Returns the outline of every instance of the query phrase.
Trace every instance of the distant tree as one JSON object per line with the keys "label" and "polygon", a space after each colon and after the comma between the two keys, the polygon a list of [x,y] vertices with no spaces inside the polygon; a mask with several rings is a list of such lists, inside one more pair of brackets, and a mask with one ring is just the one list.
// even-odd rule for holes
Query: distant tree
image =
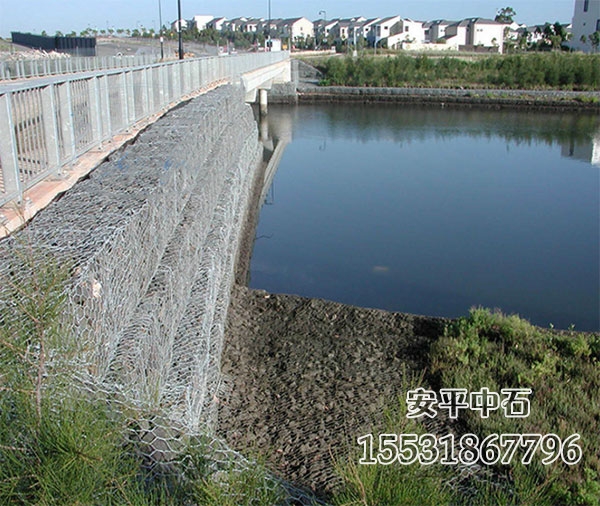
{"label": "distant tree", "polygon": [[63,35],[64,34],[60,31],[56,31],[55,36],[58,37],[62,37]]}
{"label": "distant tree", "polygon": [[600,31],[595,31],[595,32],[589,35],[588,38],[591,44],[595,51],[599,51],[598,50],[600,46]]}
{"label": "distant tree", "polygon": [[562,24],[558,21],[553,24],[547,23],[546,22],[542,31],[536,30],[539,33],[543,33],[543,40],[539,46],[542,48],[560,49],[564,43],[569,40],[570,35]]}
{"label": "distant tree", "polygon": [[506,7],[499,10],[495,18],[495,21],[500,23],[507,24],[511,24],[514,20],[515,15],[516,17],[516,11],[511,7]]}

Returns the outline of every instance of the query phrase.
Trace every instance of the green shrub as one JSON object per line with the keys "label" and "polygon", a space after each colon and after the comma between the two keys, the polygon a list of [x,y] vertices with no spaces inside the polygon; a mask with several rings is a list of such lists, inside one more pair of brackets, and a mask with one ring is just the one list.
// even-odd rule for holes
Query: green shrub
{"label": "green shrub", "polygon": [[335,85],[403,87],[408,86],[463,87],[493,87],[525,89],[541,89],[552,88],[586,90],[600,90],[600,55],[583,55],[564,53],[537,53],[533,54],[496,55],[471,61],[446,56],[436,59],[426,56],[410,56],[402,54],[384,57],[362,56],[356,59],[332,57],[317,65],[324,74],[324,82]]}

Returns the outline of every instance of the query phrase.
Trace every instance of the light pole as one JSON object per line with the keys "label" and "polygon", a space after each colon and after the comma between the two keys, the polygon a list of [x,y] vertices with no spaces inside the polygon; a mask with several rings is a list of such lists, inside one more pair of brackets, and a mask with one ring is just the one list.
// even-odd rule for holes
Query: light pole
{"label": "light pole", "polygon": [[326,31],[327,21],[326,11],[322,10],[320,12],[319,10],[319,15],[323,14],[324,19],[323,32],[324,38],[326,41],[327,37]]}
{"label": "light pole", "polygon": [[178,27],[179,55],[179,60],[183,60],[184,57],[183,50],[182,29],[181,0],[178,0]]}
{"label": "light pole", "polygon": [[267,51],[271,51],[272,49],[271,34],[271,0],[269,0],[268,3],[268,17],[267,38]]}
{"label": "light pole", "polygon": [[160,40],[161,56],[161,61],[164,60],[164,44],[163,46],[164,41],[162,31],[162,17],[161,0],[158,0],[159,18],[159,36]]}

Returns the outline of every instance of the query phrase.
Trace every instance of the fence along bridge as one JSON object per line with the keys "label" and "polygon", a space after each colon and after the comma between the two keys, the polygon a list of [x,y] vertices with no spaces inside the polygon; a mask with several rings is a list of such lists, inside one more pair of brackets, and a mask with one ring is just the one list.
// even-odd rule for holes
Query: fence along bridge
{"label": "fence along bridge", "polygon": [[78,351],[68,356],[84,389],[116,399],[133,418],[139,450],[155,463],[174,460],[181,436],[214,428],[217,400],[224,390],[219,369],[225,322],[246,213],[255,187],[262,182],[260,165],[264,156],[254,115],[246,102],[275,81],[290,79],[289,53],[267,53],[231,57],[209,58],[39,79],[26,84],[4,84],[0,89],[1,202],[24,202],[38,180],[69,175],[71,163],[114,135],[133,128],[136,123],[201,90],[216,88],[167,113],[137,136],[136,142],[107,157],[97,168],[43,211],[26,228],[0,240],[0,320],[14,322],[17,328],[27,328],[27,319],[19,310],[20,286],[35,283],[36,275],[50,265],[68,265],[69,273],[63,292],[61,335],[74,339]]}
{"label": "fence along bridge", "polygon": [[[53,178],[66,179],[69,175],[69,169],[76,160],[120,134],[129,133],[136,124],[163,112],[185,98],[227,82],[242,84],[248,102],[255,101],[259,89],[262,103],[266,106],[266,91],[273,83],[290,81],[290,61],[288,52],[269,52],[244,55],[190,59],[120,68],[105,68],[112,64],[103,60],[94,65],[88,64],[89,68],[99,67],[103,69],[64,75],[42,77],[18,83],[0,82],[0,206],[13,202],[29,204],[20,211],[21,217],[7,216],[11,211],[3,211],[3,228],[12,229],[31,211],[27,191],[44,179]],[[44,73],[44,66],[38,63],[34,75]],[[52,74],[59,66],[45,65]]]}

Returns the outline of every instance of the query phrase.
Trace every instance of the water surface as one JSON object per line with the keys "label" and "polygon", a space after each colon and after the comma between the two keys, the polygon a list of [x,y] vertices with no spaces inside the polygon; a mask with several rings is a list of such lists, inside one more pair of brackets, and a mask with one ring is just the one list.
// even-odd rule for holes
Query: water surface
{"label": "water surface", "polygon": [[600,118],[588,115],[415,108],[402,106],[321,105],[269,109],[269,135],[287,146],[261,212],[251,266],[250,287],[402,312],[454,317],[466,314],[470,307],[480,305],[522,315],[537,325],[566,328],[572,324],[579,330],[600,329]]}

